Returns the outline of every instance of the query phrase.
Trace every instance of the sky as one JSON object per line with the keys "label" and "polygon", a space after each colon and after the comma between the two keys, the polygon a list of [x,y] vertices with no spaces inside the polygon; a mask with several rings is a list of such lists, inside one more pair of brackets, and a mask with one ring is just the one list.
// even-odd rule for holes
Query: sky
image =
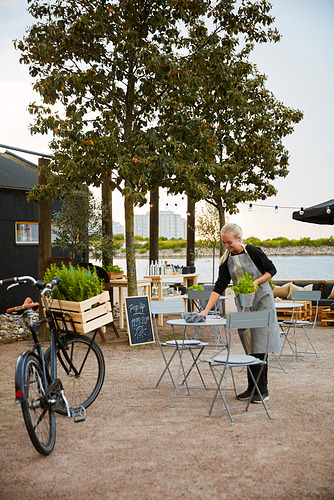
{"label": "sky", "polygon": [[[303,237],[326,238],[334,234],[333,227],[299,222],[292,219],[292,212],[303,207],[311,206],[334,198],[334,166],[332,148],[334,133],[334,101],[333,97],[334,79],[334,0],[272,0],[272,12],[276,19],[275,24],[283,37],[280,43],[262,44],[255,49],[251,59],[267,77],[267,86],[284,105],[303,110],[304,119],[296,126],[293,134],[284,139],[284,143],[290,154],[290,174],[284,179],[279,179],[273,183],[278,190],[277,196],[253,203],[252,211],[246,203],[239,206],[239,214],[230,216],[230,221],[239,224],[243,229],[245,237],[254,236],[263,239],[281,236],[298,239]],[[0,0],[0,143],[45,154],[50,153],[48,136],[31,136],[29,129],[32,119],[27,110],[28,104],[38,99],[32,88],[33,79],[29,76],[27,67],[19,63],[20,52],[14,49],[12,41],[23,37],[26,28],[32,24],[32,19],[27,12],[27,0]],[[186,218],[187,204],[185,196],[168,197],[161,189],[160,198],[160,210],[171,210]],[[113,196],[114,220],[124,224],[124,211],[121,196],[117,193]],[[39,157],[12,151],[36,164]],[[135,214],[149,212],[149,204],[135,210]],[[202,211],[204,207],[198,204],[195,209]],[[6,148],[0,148],[0,152],[4,152]],[[277,204],[278,212],[273,209]]]}

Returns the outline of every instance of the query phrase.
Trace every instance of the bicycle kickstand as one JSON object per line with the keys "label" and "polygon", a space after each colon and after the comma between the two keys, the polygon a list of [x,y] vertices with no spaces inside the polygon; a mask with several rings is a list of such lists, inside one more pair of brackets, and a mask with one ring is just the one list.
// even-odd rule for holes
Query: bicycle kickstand
{"label": "bicycle kickstand", "polygon": [[68,417],[71,418],[72,416],[74,423],[75,423],[86,420],[86,410],[82,405],[74,407],[70,407],[64,392],[64,390],[61,390],[61,395],[66,406]]}

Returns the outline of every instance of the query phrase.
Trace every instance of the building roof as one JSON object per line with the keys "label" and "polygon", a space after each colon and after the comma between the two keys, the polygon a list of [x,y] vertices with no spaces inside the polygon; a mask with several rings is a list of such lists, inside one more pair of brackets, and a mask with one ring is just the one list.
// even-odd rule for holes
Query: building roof
{"label": "building roof", "polygon": [[14,154],[8,151],[4,153],[0,153],[0,189],[11,189],[27,191],[31,189],[38,181],[38,169],[37,165]]}

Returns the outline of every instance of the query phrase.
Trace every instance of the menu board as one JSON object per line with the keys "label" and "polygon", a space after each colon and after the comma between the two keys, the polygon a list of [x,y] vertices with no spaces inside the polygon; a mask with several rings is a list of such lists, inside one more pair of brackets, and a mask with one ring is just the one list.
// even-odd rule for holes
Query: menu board
{"label": "menu board", "polygon": [[138,345],[155,342],[152,322],[148,296],[132,296],[130,297],[125,297],[125,306],[127,321],[127,326],[130,345]]}

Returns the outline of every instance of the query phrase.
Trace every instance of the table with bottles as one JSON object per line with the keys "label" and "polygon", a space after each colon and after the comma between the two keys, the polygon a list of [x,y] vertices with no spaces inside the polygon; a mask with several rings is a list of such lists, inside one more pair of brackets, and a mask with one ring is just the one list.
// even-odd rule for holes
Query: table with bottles
{"label": "table with bottles", "polygon": [[[173,285],[177,281],[181,279],[181,283],[183,287],[187,289],[190,285],[189,282],[194,285],[197,285],[199,273],[194,273],[184,274],[174,273],[172,274],[152,275],[148,276],[144,276],[144,279],[149,279],[151,283],[151,300],[167,300],[174,299],[183,298],[184,295],[180,289],[179,290],[180,286],[173,286],[171,287],[169,282],[173,281]],[[158,315],[158,325],[161,326],[163,325],[163,315]],[[187,304],[187,296],[185,295],[186,299],[185,301]]]}

